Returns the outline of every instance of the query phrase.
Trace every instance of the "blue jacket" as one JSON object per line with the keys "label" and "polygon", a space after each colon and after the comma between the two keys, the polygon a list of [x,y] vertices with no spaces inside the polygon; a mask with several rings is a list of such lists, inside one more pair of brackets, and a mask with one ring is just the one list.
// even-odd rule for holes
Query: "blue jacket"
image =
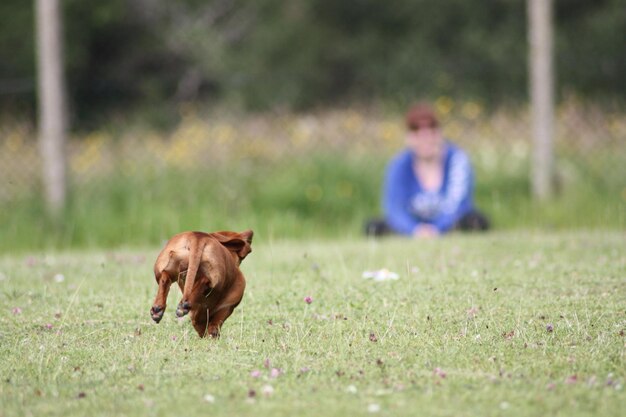
{"label": "blue jacket", "polygon": [[451,143],[446,142],[444,152],[444,177],[440,189],[435,191],[428,191],[423,189],[414,173],[413,167],[414,157],[413,152],[407,149],[395,156],[387,167],[383,195],[383,205],[386,221],[390,227],[398,233],[411,235],[418,224],[427,223],[433,225],[442,233],[449,231],[461,217],[473,209],[473,190],[474,182],[471,164],[465,152]]}

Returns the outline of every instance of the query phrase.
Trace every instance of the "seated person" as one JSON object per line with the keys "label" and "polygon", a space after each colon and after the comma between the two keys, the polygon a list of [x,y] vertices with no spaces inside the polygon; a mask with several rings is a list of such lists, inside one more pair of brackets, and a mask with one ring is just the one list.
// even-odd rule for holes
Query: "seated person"
{"label": "seated person", "polygon": [[473,202],[473,171],[468,157],[465,152],[444,138],[434,111],[428,104],[419,104],[411,107],[406,116],[406,120],[408,131],[406,139],[407,149],[396,155],[387,167],[383,193],[384,220],[372,220],[366,226],[366,234],[377,236],[393,233],[417,237],[433,237],[455,230],[487,230],[489,226],[487,219],[475,209]]}

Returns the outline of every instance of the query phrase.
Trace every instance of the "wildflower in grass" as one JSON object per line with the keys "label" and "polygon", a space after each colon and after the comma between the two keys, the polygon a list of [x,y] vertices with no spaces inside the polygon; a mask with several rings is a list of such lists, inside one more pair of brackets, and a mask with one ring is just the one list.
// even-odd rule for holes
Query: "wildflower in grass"
{"label": "wildflower in grass", "polygon": [[60,283],[64,281],[65,279],[64,275],[59,273],[57,274],[55,274],[53,278],[56,283]]}
{"label": "wildflower in grass", "polygon": [[356,394],[358,390],[357,390],[356,386],[352,385],[349,385],[346,389],[347,392],[352,394]]}
{"label": "wildflower in grass", "polygon": [[379,404],[375,403],[371,403],[373,404],[369,404],[367,410],[370,413],[377,413],[379,412],[381,408]]}
{"label": "wildflower in grass", "polygon": [[549,322],[546,326],[546,331],[550,333],[554,331],[554,328],[552,324],[550,323]]}
{"label": "wildflower in grass", "polygon": [[609,373],[607,376],[606,385],[609,386],[613,386],[615,382],[613,378],[613,373]]}
{"label": "wildflower in grass", "polygon": [[263,363],[264,367],[269,369],[271,363],[269,358],[266,358]]}
{"label": "wildflower in grass", "polygon": [[445,371],[438,367],[436,367],[433,371],[433,373],[434,375],[439,377],[443,379],[444,377],[445,379],[447,375]]}
{"label": "wildflower in grass", "polygon": [[372,342],[376,342],[378,341],[377,337],[375,333],[371,332],[369,336],[369,340]]}
{"label": "wildflower in grass", "polygon": [[304,300],[307,304],[311,304],[313,302],[313,298],[310,296],[306,296],[305,298],[304,296]]}
{"label": "wildflower in grass", "polygon": [[178,340],[177,339],[177,337],[178,336],[175,335],[171,336],[171,340],[174,341]]}
{"label": "wildflower in grass", "polygon": [[52,330],[53,326],[52,324],[48,323],[44,325],[44,328],[47,330]]}
{"label": "wildflower in grass", "polygon": [[23,314],[22,313],[22,309],[19,307],[14,307],[12,310],[12,314],[17,315]]}
{"label": "wildflower in grass", "polygon": [[211,403],[211,404],[215,402],[215,398],[214,396],[210,394],[206,394],[203,398],[205,402]]}
{"label": "wildflower in grass", "polygon": [[578,379],[577,375],[575,374],[568,376],[565,381],[566,384],[573,384],[577,383]]}
{"label": "wildflower in grass", "polygon": [[250,376],[253,378],[259,378],[261,375],[261,371],[259,370],[253,370],[252,372],[251,370]]}
{"label": "wildflower in grass", "polygon": [[306,373],[310,371],[310,368],[306,367],[302,367],[301,369],[300,367],[300,373],[302,374]]}
{"label": "wildflower in grass", "polygon": [[478,312],[478,308],[476,307],[471,307],[470,309],[466,310],[467,316],[470,320],[471,319],[475,318]]}
{"label": "wildflower in grass", "polygon": [[281,368],[272,368],[270,372],[270,377],[272,378],[276,378],[281,375],[283,374],[283,372]]}

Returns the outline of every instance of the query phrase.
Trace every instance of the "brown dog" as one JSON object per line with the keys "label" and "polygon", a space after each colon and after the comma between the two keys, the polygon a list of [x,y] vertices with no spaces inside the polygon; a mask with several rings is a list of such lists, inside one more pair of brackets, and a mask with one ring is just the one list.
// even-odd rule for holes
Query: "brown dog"
{"label": "brown dog", "polygon": [[167,243],[158,256],[154,266],[154,274],[159,287],[154,303],[150,311],[153,320],[159,323],[163,316],[166,306],[167,298],[171,284],[177,281],[183,295],[176,311],[176,316],[181,317],[189,312],[193,326],[201,337],[207,336],[219,337],[221,326],[241,301],[245,287],[245,279],[239,268],[240,263],[251,251],[253,231],[249,230],[241,233],[223,231],[211,233],[195,232],[183,232],[172,237]]}

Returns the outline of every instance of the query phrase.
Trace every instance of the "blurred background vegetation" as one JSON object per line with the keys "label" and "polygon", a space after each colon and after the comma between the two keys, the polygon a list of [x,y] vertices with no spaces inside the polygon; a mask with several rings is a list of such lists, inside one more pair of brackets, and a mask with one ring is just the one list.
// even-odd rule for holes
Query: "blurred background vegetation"
{"label": "blurred background vegetation", "polygon": [[[443,95],[481,100],[490,104],[526,100],[526,9],[525,0],[446,1],[398,0],[388,3],[372,0],[202,0],[112,0],[105,2],[64,1],[67,74],[75,126],[84,126],[90,121],[108,122],[108,112],[122,112],[142,105],[151,108],[197,99],[213,105],[229,103],[245,109],[308,109],[312,107],[378,100],[404,105],[418,97]],[[623,0],[557,0],[555,4],[557,67],[560,91],[595,99],[623,97],[626,90],[626,51],[622,42],[626,27],[626,8]],[[35,96],[34,32],[33,1],[3,0],[0,6],[0,55],[1,101],[5,106],[20,103],[33,115]]]}
{"label": "blurred background vegetation", "polygon": [[379,214],[380,187],[385,163],[403,144],[402,112],[410,102],[426,98],[435,103],[447,136],[469,150],[477,172],[477,203],[493,218],[496,228],[626,228],[626,125],[623,105],[626,94],[626,8],[623,0],[555,0],[555,45],[558,88],[557,127],[557,177],[560,192],[554,200],[538,204],[530,199],[528,173],[531,137],[527,104],[527,64],[526,5],[524,0],[466,1],[280,0],[112,0],[105,2],[63,1],[66,72],[72,131],[68,150],[71,193],[63,222],[54,224],[44,216],[36,140],[36,81],[33,1],[3,0],[0,4],[0,216],[0,249],[153,244],[182,229],[256,228],[265,237],[360,236],[364,219]]}

